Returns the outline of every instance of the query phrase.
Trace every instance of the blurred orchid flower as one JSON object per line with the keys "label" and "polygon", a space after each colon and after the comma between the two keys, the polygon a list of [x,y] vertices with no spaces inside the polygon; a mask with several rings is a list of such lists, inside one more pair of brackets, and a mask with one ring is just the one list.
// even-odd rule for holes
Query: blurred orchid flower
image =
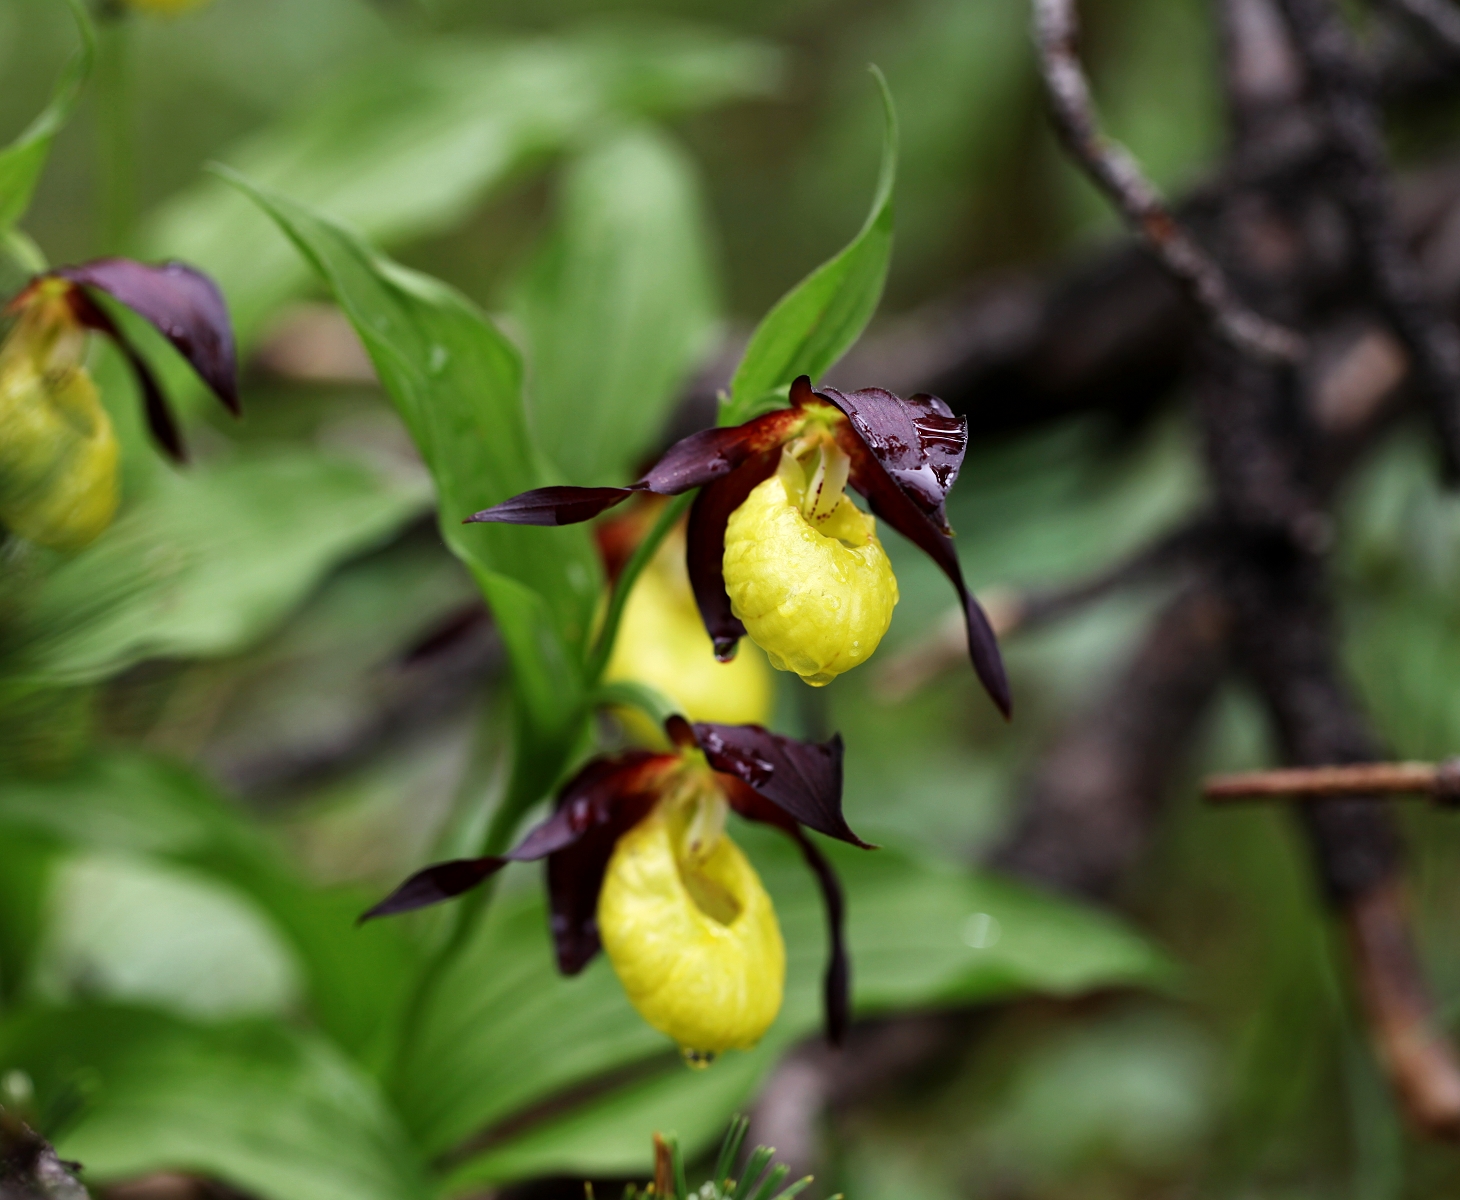
{"label": "blurred orchid flower", "polygon": [[0,348],[0,521],[20,536],[45,545],[74,550],[92,540],[108,526],[116,510],[118,448],[115,431],[84,363],[88,331],[108,336],[127,358],[139,382],[149,428],[161,448],[176,461],[186,458],[181,434],[159,384],[146,362],[91,292],[105,293],[151,323],[177,349],[230,411],[239,413],[234,339],[223,298],[208,276],[177,263],[153,266],[113,257],[51,271],[35,277],[6,307],[17,321]]}

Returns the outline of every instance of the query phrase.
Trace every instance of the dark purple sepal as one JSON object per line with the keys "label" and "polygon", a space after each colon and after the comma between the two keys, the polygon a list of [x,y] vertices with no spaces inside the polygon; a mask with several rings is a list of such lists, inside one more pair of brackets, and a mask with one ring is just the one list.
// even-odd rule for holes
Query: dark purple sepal
{"label": "dark purple sepal", "polygon": [[524,492],[466,518],[463,523],[501,523],[538,526],[564,526],[588,521],[620,503],[642,488],[550,486]]}
{"label": "dark purple sepal", "polygon": [[866,849],[875,848],[860,839],[848,826],[842,812],[842,794],[844,745],[839,734],[824,743],[808,742],[775,734],[758,725],[727,725],[696,722],[692,729],[711,767],[742,782],[794,820],[828,836]]}
{"label": "dark purple sepal", "polygon": [[802,830],[796,829],[791,832],[818,883],[826,910],[828,934],[828,959],[823,981],[824,1019],[827,1040],[834,1048],[843,1045],[850,1018],[850,960],[845,943],[845,902],[840,882],[831,864],[811,839]]}
{"label": "dark purple sepal", "polygon": [[660,785],[666,771],[673,770],[681,762],[679,756],[633,750],[615,758],[591,762],[563,789],[556,816],[566,812],[577,833],[573,840],[548,856],[546,875],[549,899],[550,929],[559,971],[570,976],[579,973],[601,949],[595,914],[602,882],[618,838],[646,817],[660,797]]}
{"label": "dark purple sepal", "polygon": [[980,681],[1006,719],[1012,714],[1012,699],[997,640],[987,616],[966,585],[951,535],[938,517],[928,512],[891,477],[853,428],[845,426],[838,431],[838,442],[851,458],[850,485],[868,500],[871,511],[928,554],[953,584],[963,605],[970,659]]}
{"label": "dark purple sepal", "polygon": [[645,777],[658,774],[648,769],[659,763],[676,764],[678,757],[645,751],[631,751],[613,758],[595,759],[586,766],[562,789],[557,809],[528,833],[517,847],[503,855],[453,860],[428,866],[409,877],[387,897],[360,916],[359,921],[403,913],[452,899],[475,887],[510,862],[532,861],[559,854],[614,823],[620,808],[635,809],[635,799],[650,790],[644,787]]}
{"label": "dark purple sepal", "polygon": [[658,494],[677,495],[696,487],[702,487],[727,477],[752,457],[779,446],[798,431],[806,419],[801,412],[793,408],[773,411],[734,427],[718,427],[702,430],[690,435],[671,446],[641,479],[640,485]]}
{"label": "dark purple sepal", "polygon": [[816,879],[826,909],[828,933],[828,959],[823,984],[825,1029],[828,1042],[834,1046],[842,1044],[850,1013],[850,964],[844,936],[845,911],[844,896],[834,868],[791,815],[733,775],[725,792],[736,813],[748,820],[770,825],[781,830],[794,840]]}
{"label": "dark purple sepal", "polygon": [[110,315],[80,289],[71,290],[69,303],[78,320],[86,327],[107,336],[116,346],[128,362],[143,398],[144,412],[149,430],[160,448],[175,462],[181,464],[187,461],[186,447],[179,427],[158,381],[147,362],[125,336]]}
{"label": "dark purple sepal", "polygon": [[478,858],[451,860],[431,865],[410,876],[385,898],[362,914],[357,923],[427,907],[457,897],[474,888],[505,865],[510,859],[499,856],[487,856]]}
{"label": "dark purple sepal", "polygon": [[826,387],[819,394],[846,414],[858,437],[897,486],[904,491],[923,512],[934,519],[942,532],[949,532],[943,506],[947,494],[958,475],[967,447],[967,418],[955,416],[942,399],[922,393],[906,398],[876,387],[845,393]]}
{"label": "dark purple sepal", "polygon": [[237,356],[232,328],[223,296],[209,276],[176,261],[153,266],[122,258],[104,258],[74,266],[58,268],[53,274],[70,282],[104,292],[148,321],[173,345],[216,396],[236,416],[240,410],[237,386]]}
{"label": "dark purple sepal", "polygon": [[778,446],[761,451],[727,476],[702,489],[691,507],[686,530],[686,566],[691,586],[704,626],[712,641],[715,657],[725,663],[733,658],[740,638],[745,635],[745,627],[734,615],[724,582],[723,571],[725,533],[730,517],[755,487],[775,473],[780,453]]}

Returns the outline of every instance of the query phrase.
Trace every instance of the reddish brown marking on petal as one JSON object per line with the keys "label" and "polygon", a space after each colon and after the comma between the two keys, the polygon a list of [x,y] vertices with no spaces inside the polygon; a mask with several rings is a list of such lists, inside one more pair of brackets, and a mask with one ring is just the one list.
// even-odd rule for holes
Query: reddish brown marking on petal
{"label": "reddish brown marking on petal", "polygon": [[729,518],[755,487],[775,473],[780,451],[778,446],[763,450],[725,477],[704,488],[691,506],[686,533],[686,562],[691,585],[702,620],[714,646],[714,654],[721,662],[733,659],[739,639],[746,634],[743,624],[734,616],[723,578],[724,542]]}
{"label": "reddish brown marking on petal", "polygon": [[236,347],[225,301],[214,282],[205,274],[178,262],[150,265],[123,258],[105,258],[52,271],[57,277],[104,292],[151,323],[173,345],[231,413],[239,414]]}

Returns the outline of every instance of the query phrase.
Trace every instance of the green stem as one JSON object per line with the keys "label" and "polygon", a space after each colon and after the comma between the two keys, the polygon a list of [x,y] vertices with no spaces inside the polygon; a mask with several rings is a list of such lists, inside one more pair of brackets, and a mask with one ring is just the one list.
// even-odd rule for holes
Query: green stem
{"label": "green stem", "polygon": [[589,687],[595,686],[600,680],[611,655],[628,598],[638,577],[657,551],[667,534],[693,501],[694,492],[674,497],[664,508],[654,526],[637,547],[620,574],[610,598],[604,622],[589,659],[586,673]]}
{"label": "green stem", "polygon": [[134,134],[132,41],[134,23],[124,10],[103,9],[104,22],[100,32],[96,79],[96,100],[98,119],[101,213],[100,225],[106,253],[125,253],[129,247],[136,218],[136,160]]}

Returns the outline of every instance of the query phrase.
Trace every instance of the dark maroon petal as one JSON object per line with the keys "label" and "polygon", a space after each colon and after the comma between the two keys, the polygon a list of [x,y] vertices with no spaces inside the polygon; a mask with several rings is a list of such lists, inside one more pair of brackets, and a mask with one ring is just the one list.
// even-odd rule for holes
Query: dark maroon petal
{"label": "dark maroon petal", "polygon": [[620,503],[641,488],[550,486],[524,492],[466,518],[464,523],[502,523],[539,526],[558,526],[574,524],[589,520]]}
{"label": "dark maroon petal", "polygon": [[733,614],[723,578],[724,543],[726,528],[731,515],[746,499],[754,488],[775,473],[779,458],[779,449],[770,447],[745,462],[728,476],[705,487],[695,499],[690,511],[686,532],[686,565],[694,596],[706,630],[712,641],[716,658],[723,662],[733,658],[740,638],[745,635],[745,627]]}
{"label": "dark maroon petal", "polygon": [[852,459],[850,484],[866,498],[873,512],[929,555],[954,585],[963,604],[970,657],[976,674],[992,699],[1006,718],[1011,715],[1012,699],[995,634],[983,610],[966,586],[952,539],[935,517],[925,511],[895,482],[853,430],[843,428],[837,439]]}
{"label": "dark maroon petal", "polygon": [[681,749],[690,749],[699,747],[698,739],[694,729],[686,718],[676,712],[664,720],[664,730],[671,743]]}
{"label": "dark maroon petal", "polygon": [[922,393],[905,399],[883,389],[870,388],[848,393],[825,387],[819,394],[846,414],[858,436],[894,482],[946,532],[947,526],[943,511],[944,500],[961,467],[967,444],[967,418],[956,417],[941,399]]}
{"label": "dark maroon petal", "polygon": [[840,884],[830,863],[793,817],[749,786],[732,777],[728,780],[727,795],[736,812],[746,819],[776,827],[795,840],[818,882],[827,912],[829,947],[828,963],[824,979],[824,1004],[826,1035],[833,1046],[842,1044],[849,1017],[850,966],[844,938],[845,904]]}
{"label": "dark maroon petal", "polygon": [[472,889],[509,862],[507,857],[491,856],[479,858],[452,860],[431,865],[413,874],[385,898],[360,916],[359,923],[380,917],[398,914],[429,906],[458,896]]}
{"label": "dark maroon petal", "polygon": [[564,791],[561,810],[575,808],[581,828],[576,839],[548,856],[547,871],[551,931],[559,970],[566,975],[577,975],[601,948],[595,914],[604,875],[618,839],[647,815],[659,798],[663,775],[680,762],[679,755],[657,755],[639,750],[614,761],[628,764],[590,778],[581,773]]}
{"label": "dark maroon petal", "polygon": [[207,275],[176,261],[153,266],[122,258],[105,258],[75,266],[58,268],[54,275],[106,293],[151,323],[179,352],[231,412],[239,413],[236,352],[232,328],[222,294]]}
{"label": "dark maroon petal", "polygon": [[810,838],[797,828],[791,832],[816,878],[826,907],[829,945],[828,960],[823,986],[826,1038],[832,1046],[842,1046],[850,1015],[850,962],[844,941],[845,908],[843,892],[833,867]]}
{"label": "dark maroon petal", "polygon": [[530,831],[517,847],[504,855],[454,860],[428,866],[412,875],[388,896],[361,916],[360,921],[406,912],[460,896],[512,861],[532,861],[560,853],[613,822],[619,809],[627,802],[630,809],[645,788],[646,781],[659,779],[656,764],[676,764],[679,757],[632,750],[624,755],[590,761],[561,791],[557,810]]}
{"label": "dark maroon petal", "polygon": [[181,432],[158,382],[150,367],[108,314],[77,287],[70,292],[70,307],[82,324],[109,337],[128,361],[143,397],[144,411],[149,429],[161,449],[175,462],[183,464],[188,458]]}
{"label": "dark maroon petal", "polygon": [[843,743],[839,733],[826,743],[807,742],[772,733],[758,725],[728,725],[697,723],[692,727],[711,768],[740,780],[798,822],[834,838],[870,849],[848,826],[842,813]]}
{"label": "dark maroon petal", "polygon": [[795,434],[804,423],[804,415],[792,407],[771,412],[735,427],[718,427],[699,431],[674,444],[642,478],[641,485],[658,494],[675,495],[726,477],[753,456],[779,446]]}

